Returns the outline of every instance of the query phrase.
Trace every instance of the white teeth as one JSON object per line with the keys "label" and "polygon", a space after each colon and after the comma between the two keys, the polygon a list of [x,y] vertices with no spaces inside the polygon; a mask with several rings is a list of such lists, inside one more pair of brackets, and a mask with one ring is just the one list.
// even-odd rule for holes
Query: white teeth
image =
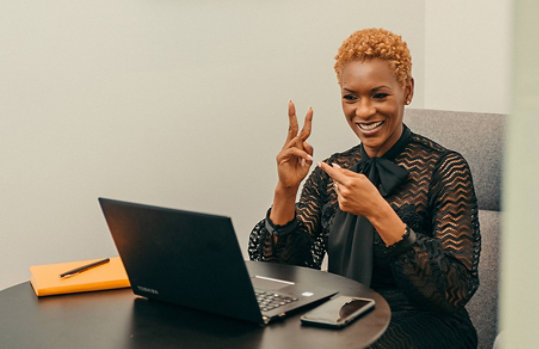
{"label": "white teeth", "polygon": [[383,124],[383,121],[379,121],[381,122],[371,123],[357,123],[358,127],[362,129],[362,130],[369,131],[374,129]]}

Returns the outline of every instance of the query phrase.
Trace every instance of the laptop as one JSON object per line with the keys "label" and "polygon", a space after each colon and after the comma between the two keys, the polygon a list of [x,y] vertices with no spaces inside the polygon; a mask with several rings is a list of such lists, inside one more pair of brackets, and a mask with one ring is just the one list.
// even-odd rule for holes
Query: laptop
{"label": "laptop", "polygon": [[314,302],[320,302],[335,294],[337,290],[307,287],[287,280],[280,280],[257,275],[249,276],[230,217],[160,207],[103,198],[98,199],[113,239],[126,270],[133,292],[137,295],[152,299],[169,302],[207,312],[266,325],[273,320],[286,316],[291,312]]}

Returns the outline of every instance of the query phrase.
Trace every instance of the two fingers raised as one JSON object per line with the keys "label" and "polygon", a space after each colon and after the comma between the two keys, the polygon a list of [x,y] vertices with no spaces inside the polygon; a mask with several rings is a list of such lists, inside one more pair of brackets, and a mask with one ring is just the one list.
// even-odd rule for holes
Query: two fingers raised
{"label": "two fingers raised", "polygon": [[[297,120],[295,107],[292,101],[289,101],[289,107],[288,111],[289,117],[289,127],[287,139],[284,148],[292,147],[294,146],[303,149],[307,139],[310,135],[312,126],[313,111],[311,107],[308,110],[305,119],[303,127],[298,135],[298,131],[299,128]],[[312,147],[308,146],[311,150],[312,150]]]}

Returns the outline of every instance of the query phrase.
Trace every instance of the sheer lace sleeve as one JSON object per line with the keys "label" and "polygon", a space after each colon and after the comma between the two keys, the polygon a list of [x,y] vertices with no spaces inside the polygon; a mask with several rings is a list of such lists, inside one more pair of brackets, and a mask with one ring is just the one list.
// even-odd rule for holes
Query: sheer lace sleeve
{"label": "sheer lace sleeve", "polygon": [[250,234],[248,252],[251,260],[268,261],[276,261],[284,263],[310,267],[319,269],[324,255],[327,242],[327,234],[323,234],[320,223],[321,211],[321,206],[324,201],[325,189],[327,182],[327,176],[316,166],[304,185],[300,201],[296,205],[296,216],[294,220],[282,226],[276,226],[269,220],[269,211],[266,218],[258,223]]}
{"label": "sheer lace sleeve", "polygon": [[405,292],[420,304],[449,311],[463,307],[477,289],[479,283],[477,269],[480,250],[480,239],[477,204],[471,174],[467,163],[459,153],[448,152],[439,162],[434,171],[429,196],[429,205],[432,235],[415,232],[415,241],[410,247],[396,257],[392,267],[396,283]]}

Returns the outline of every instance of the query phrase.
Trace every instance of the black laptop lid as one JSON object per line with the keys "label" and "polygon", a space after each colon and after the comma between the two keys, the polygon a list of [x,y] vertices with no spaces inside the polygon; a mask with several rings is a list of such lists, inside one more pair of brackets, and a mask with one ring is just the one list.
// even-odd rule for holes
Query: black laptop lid
{"label": "black laptop lid", "polygon": [[124,264],[133,290],[136,294],[218,314],[229,316],[255,322],[262,322],[260,311],[231,221],[230,217],[218,216],[99,198],[100,203],[113,239]]}

